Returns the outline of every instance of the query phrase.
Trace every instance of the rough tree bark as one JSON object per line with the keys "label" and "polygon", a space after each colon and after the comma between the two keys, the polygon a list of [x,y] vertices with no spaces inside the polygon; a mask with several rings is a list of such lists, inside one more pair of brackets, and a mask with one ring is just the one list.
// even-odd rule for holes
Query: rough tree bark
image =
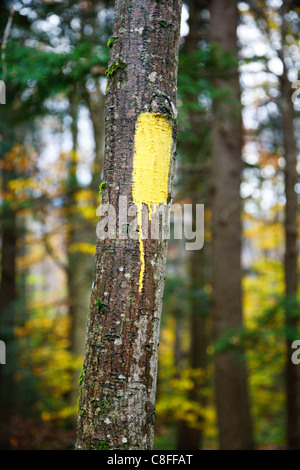
{"label": "rough tree bark", "polygon": [[[281,108],[284,154],[286,164],[285,169],[285,193],[286,197],[285,216],[285,256],[284,261],[285,283],[285,291],[287,299],[287,305],[293,305],[293,299],[296,299],[298,283],[297,258],[298,253],[297,244],[297,212],[298,208],[297,195],[295,188],[297,181],[297,148],[295,139],[294,116],[294,110],[292,100],[292,91],[291,84],[288,78],[283,49],[279,53],[283,66],[283,73],[280,77],[281,97]],[[291,328],[295,331],[300,322],[296,315],[287,308],[286,315],[286,320],[287,336],[286,340],[287,350],[285,374],[286,398],[287,420],[287,441],[289,450],[300,450],[300,402],[299,373],[298,366],[291,361],[291,347],[293,340],[290,332]],[[282,43],[284,44],[287,32],[285,26],[285,22],[283,18],[282,31]],[[285,14],[285,8],[282,8],[282,14]]]}
{"label": "rough tree bark", "polygon": [[[127,238],[123,240],[118,231],[116,239],[106,238],[98,241],[88,323],[87,344],[82,377],[78,422],[77,449],[151,449],[153,444],[157,366],[160,318],[163,291],[167,241],[160,239],[142,239],[142,230],[139,224],[138,239]],[[107,71],[108,82],[105,113],[105,157],[102,202],[111,204],[117,210],[117,228],[119,220],[118,204],[120,195],[128,197],[128,201],[136,204],[140,216],[143,203],[147,213],[147,206],[170,203],[175,159],[177,70],[181,7],[181,1],[159,2],[152,0],[117,0],[115,6],[115,18],[109,67]]]}
{"label": "rough tree bark", "polygon": [[[215,118],[213,127],[212,194],[212,283],[213,287],[212,306],[214,337],[216,341],[228,331],[242,328],[241,281],[241,259],[240,181],[242,165],[241,160],[242,133],[240,104],[239,81],[237,67],[233,66],[227,78],[217,78],[214,86],[232,89],[230,99],[214,102]],[[247,385],[247,374],[241,346],[236,356],[229,351],[218,352],[215,357],[215,370],[216,400],[220,449],[251,449],[253,446]],[[211,24],[211,41],[218,44],[220,51],[227,50],[236,56],[237,41],[236,31],[238,22],[237,0],[212,0],[210,4]]]}

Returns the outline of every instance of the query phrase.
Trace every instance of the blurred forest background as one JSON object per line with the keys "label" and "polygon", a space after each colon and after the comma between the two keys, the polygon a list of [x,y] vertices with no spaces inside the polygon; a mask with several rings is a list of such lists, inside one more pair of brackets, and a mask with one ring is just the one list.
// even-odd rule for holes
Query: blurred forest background
{"label": "blurred forest background", "polygon": [[[0,105],[0,194],[1,234],[0,338],[7,344],[7,364],[0,366],[1,426],[1,447],[17,449],[74,449],[79,377],[83,361],[87,317],[96,242],[96,209],[100,202],[99,188],[104,154],[104,105],[107,67],[114,10],[112,1],[84,0],[19,0],[0,2],[1,78],[6,84],[6,105]],[[292,154],[292,191],[300,198],[300,183],[295,181],[296,159],[299,153],[300,121],[300,97],[295,84],[300,66],[300,3],[295,1],[259,0],[238,2],[239,15],[238,40],[239,51],[240,103],[243,118],[242,177],[241,191],[243,236],[242,247],[243,327],[228,329],[217,343],[213,340],[211,306],[211,198],[213,185],[212,150],[213,103],[225,103],[231,100],[230,87],[216,85],[216,79],[226,80],[227,69],[232,66],[233,57],[210,39],[210,17],[206,1],[190,0],[183,3],[178,85],[178,105],[179,113],[175,203],[205,203],[205,244],[200,251],[186,251],[182,240],[170,240],[160,342],[155,449],[186,449],[186,439],[197,441],[202,449],[218,449],[213,356],[216,350],[239,354],[241,344],[245,349],[255,444],[258,449],[281,449],[287,446],[287,395],[295,392],[299,404],[299,388],[290,391],[286,381],[286,364],[292,356],[291,342],[299,338],[299,296],[286,288],[285,259],[287,236],[286,213],[288,193],[285,178],[288,155]],[[297,242],[297,223],[291,234]],[[291,255],[296,261],[298,250]]]}

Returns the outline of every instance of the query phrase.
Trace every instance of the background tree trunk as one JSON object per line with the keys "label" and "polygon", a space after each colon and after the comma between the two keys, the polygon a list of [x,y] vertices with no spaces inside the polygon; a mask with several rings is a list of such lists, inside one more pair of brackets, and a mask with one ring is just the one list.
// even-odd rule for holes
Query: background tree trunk
{"label": "background tree trunk", "polygon": [[[142,240],[139,226],[138,240],[121,238],[98,240],[95,269],[90,306],[86,352],[83,370],[80,406],[78,420],[78,436],[77,449],[150,449],[153,445],[153,433],[155,414],[155,401],[160,318],[164,281],[167,240]],[[104,180],[106,187],[102,191],[102,202],[111,204],[117,211],[117,228],[118,224],[118,201],[120,195],[127,196],[129,201],[137,204],[139,212],[143,203],[170,203],[174,168],[174,158],[176,134],[176,102],[178,53],[181,7],[181,0],[174,0],[171,4],[147,0],[143,3],[136,1],[118,0],[115,7],[115,20],[110,61],[107,73],[108,85],[106,100],[106,111]],[[138,145],[134,135],[142,128],[150,137],[144,141],[143,152],[144,158],[135,166]],[[162,172],[161,164],[167,165],[167,174],[164,183],[167,187],[166,195],[153,197],[157,192],[155,185],[161,184]],[[164,153],[165,161],[156,160],[170,138],[170,147]],[[143,165],[149,160],[152,170]],[[142,188],[140,192],[133,192],[134,187]],[[160,140],[157,147],[157,134]]]}
{"label": "background tree trunk", "polygon": [[[293,337],[293,330],[295,333],[299,323],[299,319],[296,314],[297,310],[296,302],[298,281],[297,260],[298,253],[297,244],[297,212],[298,208],[297,195],[295,188],[297,181],[297,148],[295,139],[294,116],[294,110],[292,100],[292,91],[291,84],[288,78],[283,49],[280,53],[283,66],[283,73],[280,78],[281,96],[281,108],[284,154],[286,164],[285,169],[285,193],[286,197],[285,214],[285,254],[284,261],[286,304],[286,320],[287,340],[286,338],[287,351],[285,377],[286,391],[287,421],[287,443],[290,450],[300,450],[300,411],[299,366],[292,363],[291,356]],[[283,18],[282,33],[282,43],[284,44],[286,35]]]}
{"label": "background tree trunk", "polygon": [[[13,373],[16,359],[15,356],[14,333],[17,298],[17,243],[18,239],[17,224],[17,210],[10,201],[6,206],[1,209],[1,271],[0,294],[0,339],[4,341],[6,345],[6,365],[0,366],[0,399],[1,409],[0,432],[0,448],[4,449],[9,447],[10,429],[10,424],[14,409],[14,377]],[[3,194],[9,193],[9,183],[16,178],[16,174],[14,166],[11,168],[2,170],[2,179],[1,183]],[[1,160],[4,155],[12,150],[14,138],[16,140],[16,132],[3,131],[1,128],[3,139]]]}
{"label": "background tree trunk", "polygon": [[[204,390],[205,381],[197,379],[197,372],[205,373],[207,366],[207,330],[206,319],[207,311],[200,300],[205,283],[205,257],[204,253],[205,247],[192,253],[189,260],[190,298],[191,312],[189,320],[190,340],[189,365],[193,372],[191,379],[193,386],[188,394],[188,399],[203,408],[206,402]],[[190,162],[190,169],[185,173],[183,193],[192,195],[192,202],[194,208],[197,204],[207,202],[205,184],[198,174],[195,178],[195,167],[207,157],[204,147],[204,140],[201,134],[206,125],[204,112],[199,109],[190,109],[187,114],[190,125],[198,139],[190,139],[184,146],[184,150],[187,154]],[[190,0],[189,5],[189,32],[186,37],[181,53],[192,56],[199,48],[198,44],[204,37],[205,23],[201,16],[203,9],[207,8],[207,2],[202,0]],[[202,441],[204,425],[203,417],[198,417],[197,426],[192,425],[186,421],[180,421],[178,426],[177,449],[194,450],[202,447]],[[200,89],[193,93],[188,93],[185,97],[185,103],[196,104],[198,100]]]}
{"label": "background tree trunk", "polygon": [[91,93],[87,92],[86,95],[86,102],[89,112],[92,124],[95,146],[95,154],[91,187],[98,193],[101,175],[103,170],[104,156],[104,96],[101,90],[100,85],[98,80],[96,83],[96,91]]}
{"label": "background tree trunk", "polygon": [[14,410],[14,389],[13,366],[15,359],[13,356],[14,322],[17,297],[16,284],[16,267],[17,245],[17,236],[16,213],[12,208],[8,208],[3,214],[2,223],[2,238],[1,261],[0,313],[0,323],[1,339],[6,343],[6,366],[2,365],[0,371],[0,385],[1,389],[0,394],[1,409],[0,432],[0,449],[6,449],[9,447],[10,427],[11,418]]}
{"label": "background tree trunk", "polygon": [[[206,335],[207,329],[206,319],[207,311],[204,305],[201,304],[200,297],[200,291],[203,287],[204,283],[204,250],[198,250],[193,252],[190,261],[191,291],[191,316],[189,320],[190,324],[190,342],[189,365],[194,373],[190,379],[193,383],[193,386],[189,392],[188,397],[190,401],[200,405],[203,410],[206,400],[204,391],[205,383],[205,379],[204,375],[207,368],[207,339]],[[196,450],[202,447],[202,443],[203,431],[205,423],[203,417],[199,416],[197,422],[197,426],[192,426],[184,420],[179,423],[177,449],[190,450]],[[200,371],[203,376],[197,375]]]}
{"label": "background tree trunk", "polygon": [[[241,256],[240,183],[242,164],[241,155],[242,135],[239,84],[237,64],[232,69],[227,80],[218,77],[214,85],[220,88],[230,88],[231,94],[227,99],[214,102],[215,119],[213,126],[212,197],[212,283],[213,287],[212,306],[214,337],[217,342],[227,331],[242,328],[241,281]],[[247,385],[247,374],[242,345],[235,348],[237,354],[227,351],[217,353],[215,357],[215,371],[216,399],[219,433],[220,449],[251,449],[253,446]],[[212,0],[210,4],[211,24],[211,42],[218,44],[217,52],[230,51],[236,58],[237,42],[236,32],[238,21],[237,1],[233,0],[218,1]]]}

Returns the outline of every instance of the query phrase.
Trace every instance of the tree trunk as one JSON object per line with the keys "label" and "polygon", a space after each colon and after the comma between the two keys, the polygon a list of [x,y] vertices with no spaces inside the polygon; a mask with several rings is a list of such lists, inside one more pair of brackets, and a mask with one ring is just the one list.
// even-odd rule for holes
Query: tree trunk
{"label": "tree trunk", "polygon": [[[77,166],[78,118],[78,100],[74,95],[70,97],[70,113],[72,117],[72,123],[71,130],[73,143],[72,154],[69,170],[69,184],[67,188],[68,196],[67,201],[69,233],[68,244],[68,258],[67,279],[69,303],[69,313],[71,321],[70,342],[70,349],[75,360],[84,357],[88,308],[93,270],[93,255],[77,250],[74,253],[72,249],[75,243],[87,243],[94,244],[96,239],[96,234],[94,224],[80,215],[77,210],[76,192],[80,189],[76,175]],[[101,172],[101,153],[99,149],[103,132],[101,132],[100,122],[104,128],[104,120],[100,107],[99,114],[98,133],[95,137],[95,158],[94,163]],[[70,405],[74,407],[77,405],[79,391],[78,382],[78,378],[81,372],[81,366],[73,370],[72,386],[70,396]],[[95,205],[95,212],[96,212],[98,192],[96,192],[97,185],[92,181],[90,187],[95,191],[95,197],[91,203]]]}
{"label": "tree trunk", "polygon": [[[4,449],[9,447],[9,439],[10,423],[14,408],[14,402],[13,397],[14,389],[13,368],[14,364],[13,349],[15,312],[17,296],[16,285],[16,268],[17,246],[17,236],[16,213],[13,208],[9,207],[2,212],[2,236],[1,259],[0,309],[0,339],[4,341],[6,345],[6,365],[0,366],[0,400],[1,408],[0,431],[0,448]],[[3,175],[3,190],[5,193],[5,188],[7,184],[6,175]]]}
{"label": "tree trunk", "polygon": [[99,188],[100,180],[103,168],[104,152],[104,96],[102,92],[98,80],[96,86],[96,91],[91,93],[86,92],[86,102],[88,107],[91,120],[92,124],[95,146],[95,155],[93,167],[93,173],[91,186],[97,193]]}
{"label": "tree trunk", "polygon": [[[84,357],[87,321],[88,305],[90,295],[91,281],[93,273],[94,256],[88,253],[83,253],[80,251],[73,252],[69,249],[68,259],[69,263],[68,270],[68,288],[70,305],[69,312],[72,323],[71,334],[71,348],[74,358]],[[85,101],[89,111],[92,124],[95,146],[93,168],[93,175],[90,188],[93,192],[93,197],[90,203],[95,206],[95,214],[98,202],[100,177],[103,167],[104,145],[104,96],[97,81],[96,87],[96,91],[90,94],[86,91],[84,94]],[[96,239],[96,233],[94,225],[90,220],[86,220],[78,215],[76,210],[76,213],[70,214],[69,220],[70,229],[69,248],[75,243],[87,243],[94,244]],[[71,96],[70,110],[72,117],[72,123],[73,151],[76,156],[77,152],[77,144],[78,136],[77,115],[78,111],[76,103],[72,103],[72,98]],[[79,387],[78,386],[78,378],[81,372],[81,367],[74,370],[70,400],[70,406],[76,406],[78,402]],[[70,196],[70,211],[74,211],[76,203],[72,194]],[[70,170],[70,177],[75,176],[76,170],[76,163]],[[75,178],[75,191],[78,184]]]}
{"label": "tree trunk", "polygon": [[[78,251],[72,252],[72,248],[73,244],[80,241],[82,229],[85,223],[81,218],[76,209],[76,200],[75,195],[79,188],[76,174],[78,157],[77,151],[78,141],[78,99],[75,88],[69,99],[70,114],[72,118],[71,130],[72,138],[72,150],[68,167],[66,190],[67,195],[66,200],[68,231],[67,250],[68,254],[67,269],[66,268],[67,278],[68,299],[69,307],[69,315],[71,323],[70,336],[70,349],[75,360],[84,355],[84,341],[86,326],[86,316],[84,313],[86,306],[85,301],[88,302],[89,294],[88,282],[81,278],[85,274],[86,268],[85,264],[86,256]],[[78,377],[80,373],[80,369],[74,369],[72,379],[72,385],[69,400],[71,406],[75,406],[78,399]]]}
{"label": "tree trunk", "polygon": [[[207,366],[207,354],[206,349],[207,345],[206,330],[207,332],[206,317],[207,312],[205,306],[201,305],[199,292],[204,285],[204,250],[197,250],[192,255],[190,261],[191,291],[192,289],[191,300],[190,337],[190,366],[194,373],[199,372],[205,373]],[[192,426],[185,421],[179,422],[177,450],[196,450],[202,447],[202,442],[204,423],[203,417],[199,416],[197,422],[197,426]],[[190,401],[200,405],[203,410],[206,403],[205,395],[203,391],[205,384],[204,376],[199,378],[195,375],[190,378],[194,385],[189,392],[188,397]]]}
{"label": "tree trunk", "polygon": [[143,231],[140,226],[142,205],[170,204],[175,161],[177,67],[181,9],[181,0],[174,0],[171,4],[166,2],[116,0],[115,20],[110,61],[107,73],[108,81],[106,108],[104,182],[107,186],[102,189],[102,203],[110,203],[117,211],[117,227],[119,223],[119,195],[127,196],[129,203],[134,203],[138,210],[138,239],[129,238],[123,240],[118,231],[116,238],[99,239],[97,247],[95,269],[90,306],[86,351],[83,371],[78,426],[77,449],[151,449],[153,444],[157,366],[161,306],[163,293],[167,242],[162,239],[142,239]]}
{"label": "tree trunk", "polygon": [[[291,97],[292,93],[291,84],[287,75],[287,69],[285,64],[283,50],[281,54],[284,71],[280,78],[281,94],[281,108],[284,154],[286,163],[285,170],[285,193],[286,197],[285,216],[285,256],[284,261],[285,283],[285,291],[287,299],[287,305],[293,305],[293,299],[296,300],[298,283],[297,260],[298,253],[297,246],[297,210],[298,206],[295,188],[297,180],[297,148],[295,140],[294,117],[294,111]],[[287,337],[286,339],[287,351],[285,377],[286,393],[287,419],[287,436],[288,448],[291,450],[300,450],[300,415],[299,404],[300,400],[299,377],[299,367],[292,362],[291,357],[292,348],[291,347],[293,340],[291,330],[295,331],[299,324],[299,320],[296,315],[296,304],[293,309],[286,309],[286,323]],[[283,25],[283,41],[284,43],[285,33]]]}
{"label": "tree trunk", "polygon": [[[206,311],[203,311],[203,306],[199,301],[200,297],[199,293],[204,286],[204,248],[203,248],[192,253],[189,263],[190,267],[189,273],[191,293],[190,300],[191,307],[190,326],[190,366],[195,373],[197,370],[206,371],[207,364]],[[203,199],[200,201],[200,193],[204,194],[203,185],[195,175],[193,167],[205,159],[205,152],[201,145],[201,130],[205,125],[205,117],[202,111],[195,109],[190,109],[187,114],[192,130],[199,137],[200,143],[192,140],[186,143],[184,149],[192,163],[190,172],[186,174],[184,191],[192,195],[194,208],[197,203],[203,203]],[[189,28],[189,32],[185,39],[182,54],[192,54],[198,50],[198,44],[201,39],[203,40],[203,28],[201,16],[201,11],[207,7],[206,1],[200,0],[193,0],[189,2],[189,17],[188,22]],[[180,421],[178,429],[177,449],[194,450],[202,447],[202,440],[204,424],[203,418],[199,417],[196,427],[191,425],[186,421]],[[205,397],[203,393],[203,382],[199,383],[193,374],[191,378],[193,386],[188,395],[189,400],[201,405],[202,409],[205,405]],[[198,103],[199,90],[184,97],[186,103]]]}
{"label": "tree trunk", "polygon": [[[88,309],[88,305],[90,293],[90,285],[89,281],[91,281],[93,272],[93,260],[91,255],[87,253],[76,252],[74,253],[69,253],[68,286],[68,292],[70,304],[69,311],[71,322],[71,331],[70,335],[72,356],[78,363],[78,359],[85,357],[84,356]],[[72,385],[70,397],[70,404],[73,408],[77,405],[79,392],[78,382],[78,378],[81,372],[81,366],[78,365],[78,368],[74,369],[72,381]],[[86,235],[85,241],[90,234],[88,225],[85,230],[82,231],[82,235]]]}
{"label": "tree trunk", "polygon": [[[215,87],[231,89],[231,97],[214,102],[215,116],[213,127],[212,196],[212,306],[214,337],[217,342],[227,331],[242,328],[241,281],[241,258],[240,182],[242,165],[241,157],[242,133],[239,84],[237,66],[233,66],[227,80],[219,78],[215,82]],[[218,352],[215,357],[215,383],[220,449],[251,449],[253,445],[247,384],[247,374],[242,344],[236,350],[236,355],[228,351]],[[218,44],[220,53],[224,50],[231,51],[236,58],[237,42],[236,32],[238,21],[237,1],[233,0],[218,1],[212,0],[210,4],[211,22],[211,41]]]}

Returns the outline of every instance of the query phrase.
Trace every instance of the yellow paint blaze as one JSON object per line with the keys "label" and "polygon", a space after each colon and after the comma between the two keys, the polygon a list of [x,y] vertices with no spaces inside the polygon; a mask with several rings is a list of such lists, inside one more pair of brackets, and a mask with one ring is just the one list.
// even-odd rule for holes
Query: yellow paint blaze
{"label": "yellow paint blaze", "polygon": [[145,267],[144,252],[142,237],[142,210],[143,204],[148,205],[149,217],[151,220],[151,210],[155,211],[157,206],[167,202],[168,192],[168,180],[172,141],[172,124],[170,119],[166,116],[160,114],[150,113],[144,113],[138,116],[135,133],[134,146],[135,150],[133,162],[133,178],[132,189],[133,201],[137,206],[137,213],[139,229],[139,236],[141,267],[139,283],[139,291],[142,291],[144,273]]}

